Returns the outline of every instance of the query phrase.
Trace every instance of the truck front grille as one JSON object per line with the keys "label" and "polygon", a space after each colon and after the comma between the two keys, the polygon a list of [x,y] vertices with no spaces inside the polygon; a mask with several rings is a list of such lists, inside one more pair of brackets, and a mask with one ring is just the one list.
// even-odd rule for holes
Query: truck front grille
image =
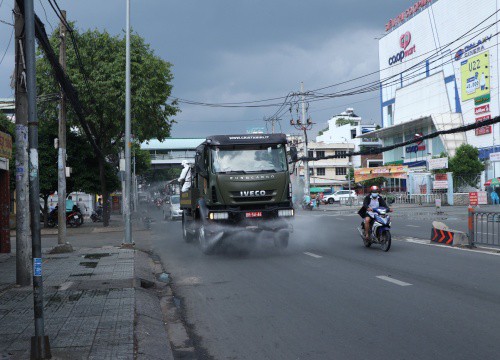
{"label": "truck front grille", "polygon": [[274,200],[276,194],[276,190],[262,190],[258,191],[234,191],[230,193],[231,199],[235,202],[241,203],[242,202],[257,202],[270,201]]}

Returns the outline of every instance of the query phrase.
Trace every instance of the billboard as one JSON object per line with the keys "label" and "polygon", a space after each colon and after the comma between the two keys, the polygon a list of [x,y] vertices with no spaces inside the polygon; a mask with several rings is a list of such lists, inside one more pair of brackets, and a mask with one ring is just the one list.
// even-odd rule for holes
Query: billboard
{"label": "billboard", "polygon": [[407,178],[408,168],[407,166],[382,166],[384,167],[368,168],[360,168],[354,170],[354,178],[355,182],[359,182],[368,180],[380,177],[405,179]]}
{"label": "billboard", "polygon": [[485,52],[469,58],[462,61],[460,66],[461,72],[461,97],[462,101],[470,100],[479,97],[484,96],[490,93],[490,75],[489,52]]}

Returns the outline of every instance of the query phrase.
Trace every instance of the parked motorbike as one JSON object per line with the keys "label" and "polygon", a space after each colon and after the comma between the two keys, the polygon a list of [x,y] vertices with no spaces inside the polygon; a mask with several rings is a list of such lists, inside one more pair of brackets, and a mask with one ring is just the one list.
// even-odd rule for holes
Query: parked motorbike
{"label": "parked motorbike", "polygon": [[390,249],[391,245],[391,235],[390,231],[391,225],[391,219],[388,214],[389,210],[383,207],[373,209],[373,216],[367,215],[372,217],[373,221],[371,228],[371,232],[368,241],[365,236],[364,221],[360,223],[362,224],[358,229],[359,233],[363,240],[365,247],[369,247],[373,244],[377,244],[381,245],[381,249],[386,252]]}
{"label": "parked motorbike", "polygon": [[304,198],[301,204],[303,210],[313,210],[314,206],[315,208],[316,202],[315,204],[315,199],[312,199],[308,196]]}

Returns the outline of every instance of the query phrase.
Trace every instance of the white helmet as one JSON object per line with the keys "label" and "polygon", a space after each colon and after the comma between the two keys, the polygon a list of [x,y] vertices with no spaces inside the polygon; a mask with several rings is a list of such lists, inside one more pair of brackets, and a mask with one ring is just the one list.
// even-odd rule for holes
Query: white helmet
{"label": "white helmet", "polygon": [[188,165],[188,161],[186,160],[182,160],[181,165],[184,167]]}

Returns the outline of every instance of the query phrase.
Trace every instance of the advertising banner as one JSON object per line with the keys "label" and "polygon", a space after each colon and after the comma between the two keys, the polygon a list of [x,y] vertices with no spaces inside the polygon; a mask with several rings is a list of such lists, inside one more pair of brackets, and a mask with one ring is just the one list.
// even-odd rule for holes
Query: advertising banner
{"label": "advertising banner", "polygon": [[2,132],[0,132],[0,157],[10,159],[12,155],[12,138],[9,134]]}
{"label": "advertising banner", "polygon": [[490,161],[492,162],[496,162],[500,161],[500,152],[495,152],[497,153],[490,153]]}
{"label": "advertising banner", "polygon": [[360,168],[354,170],[354,178],[355,182],[359,182],[368,180],[380,177],[390,178],[407,179],[408,166],[382,166],[384,167],[368,168]]}
{"label": "advertising banner", "polygon": [[444,181],[438,180],[440,181],[433,181],[433,189],[447,189],[448,187],[448,181]]}
{"label": "advertising banner", "polygon": [[488,51],[472,57],[461,62],[461,100],[465,101],[486,95],[490,93],[490,79],[489,52]]}
{"label": "advertising banner", "polygon": [[[478,136],[492,133],[492,126],[490,125],[486,126],[485,126],[478,128],[475,129],[475,135]],[[476,123],[478,123],[486,120],[490,120],[491,119],[491,115],[485,115],[487,116],[482,116],[475,119]]]}
{"label": "advertising banner", "polygon": [[448,167],[448,157],[443,157],[445,158],[429,159],[428,162],[429,170],[447,169]]}

